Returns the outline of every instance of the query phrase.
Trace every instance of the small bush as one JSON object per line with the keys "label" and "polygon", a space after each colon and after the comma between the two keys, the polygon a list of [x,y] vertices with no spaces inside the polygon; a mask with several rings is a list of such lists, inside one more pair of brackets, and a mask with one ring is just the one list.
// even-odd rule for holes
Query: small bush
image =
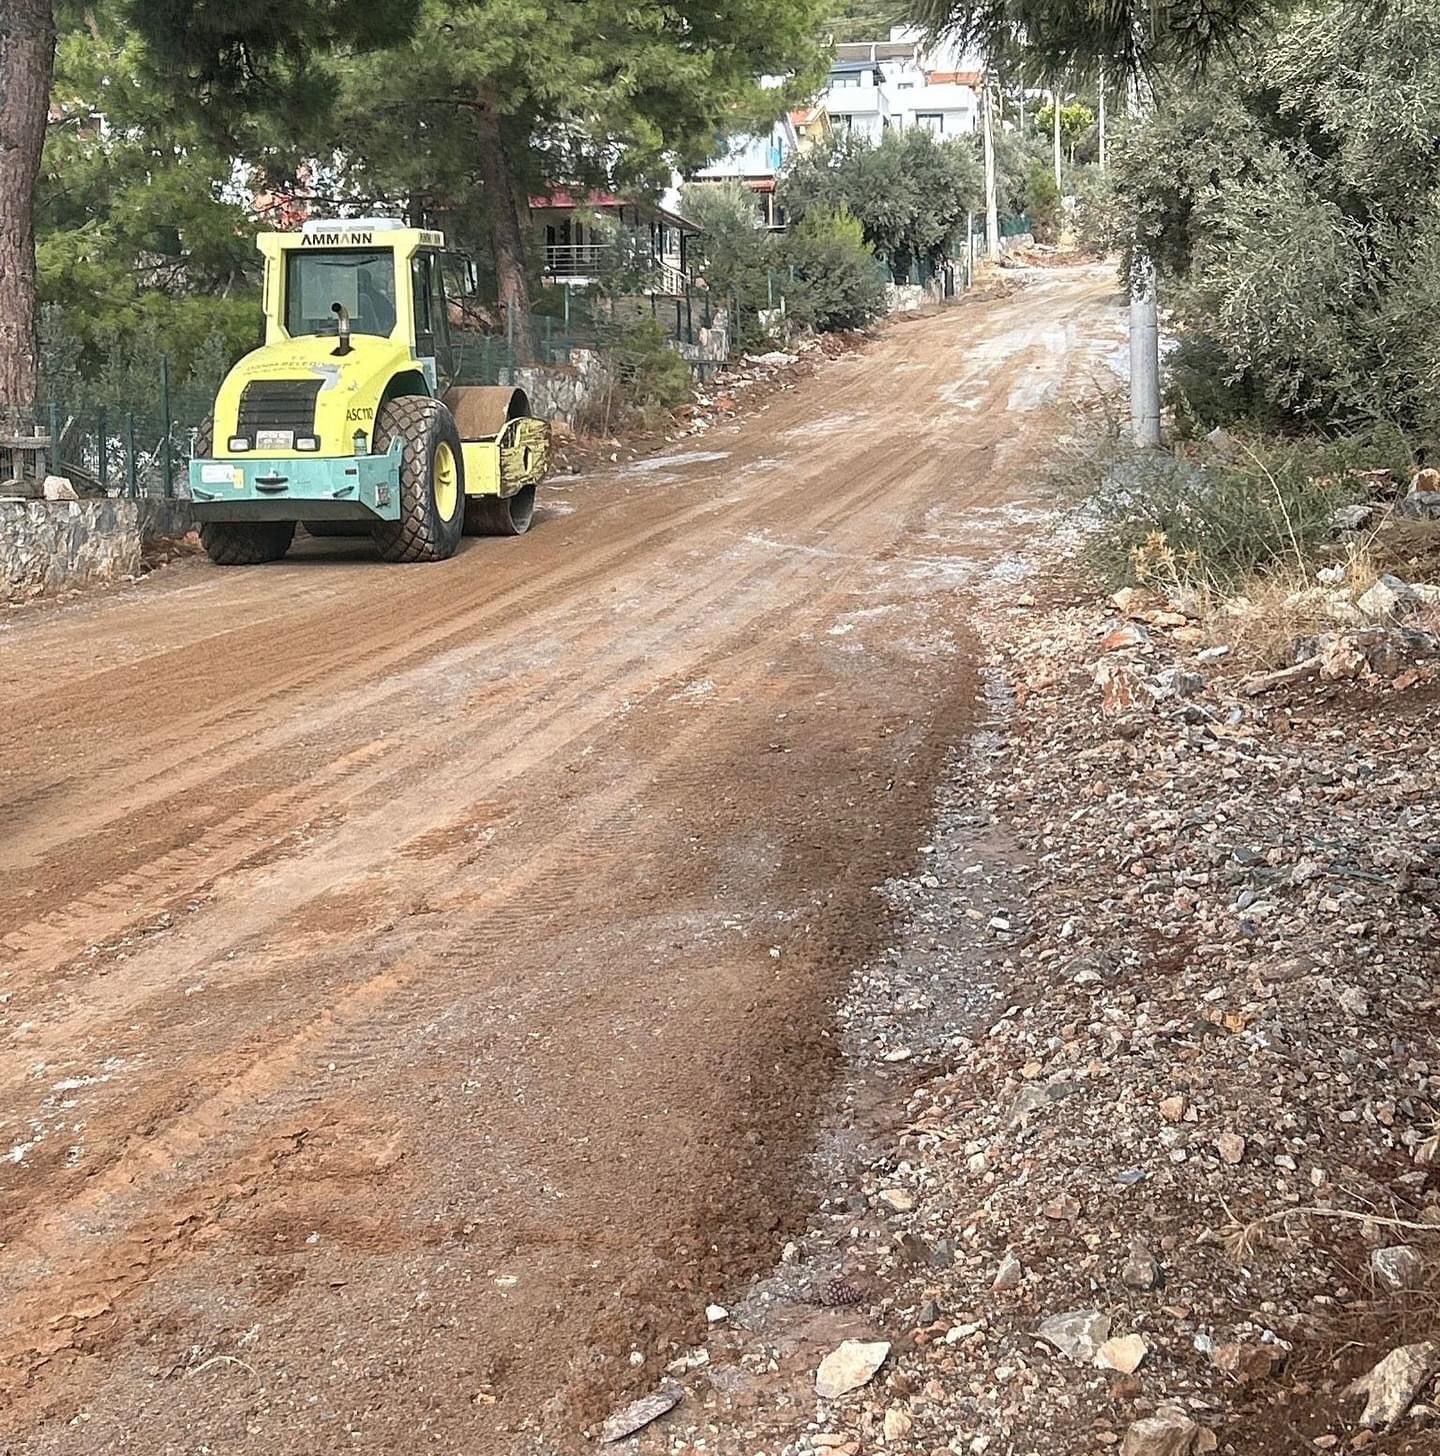
{"label": "small bush", "polygon": [[870,324],[884,312],[886,304],[885,270],[865,243],[862,225],[843,208],[833,212],[817,208],[811,209],[785,239],[784,256],[794,271],[794,282],[787,294],[787,310],[793,322],[822,331],[858,329]]}
{"label": "small bush", "polygon": [[1393,429],[1328,441],[1226,436],[1174,453],[1135,450],[1113,419],[1072,443],[1056,473],[1061,486],[1080,500],[1092,526],[1085,549],[1090,565],[1110,585],[1132,582],[1184,587],[1215,595],[1230,593],[1255,576],[1291,567],[1307,568],[1335,539],[1330,519],[1338,506],[1357,500],[1367,492],[1359,470],[1390,469],[1402,477],[1409,454],[1404,439]]}
{"label": "small bush", "polygon": [[1031,164],[1026,176],[1025,187],[1028,214],[1033,235],[1038,242],[1053,243],[1058,240],[1061,205],[1060,193],[1050,163],[1036,161]]}
{"label": "small bush", "polygon": [[1086,166],[1072,171],[1070,181],[1074,202],[1068,224],[1074,233],[1079,247],[1100,253],[1109,252],[1118,226],[1115,216],[1118,204],[1110,178],[1096,166]]}
{"label": "small bush", "polygon": [[1188,439],[1203,435],[1218,425],[1245,422],[1260,428],[1274,418],[1246,373],[1231,379],[1232,366],[1224,349],[1217,341],[1205,335],[1182,335],[1165,358],[1163,387],[1164,401],[1173,414],[1178,435]]}
{"label": "small bush", "polygon": [[625,326],[604,352],[611,371],[620,384],[622,404],[643,410],[652,408],[673,409],[690,400],[693,382],[689,366],[685,359],[669,345],[668,337],[655,320],[641,319]]}

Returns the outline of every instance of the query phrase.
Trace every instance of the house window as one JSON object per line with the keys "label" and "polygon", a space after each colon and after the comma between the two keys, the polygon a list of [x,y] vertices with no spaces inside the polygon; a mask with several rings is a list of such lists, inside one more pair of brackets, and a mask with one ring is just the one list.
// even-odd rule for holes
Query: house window
{"label": "house window", "polygon": [[858,74],[843,74],[831,77],[831,87],[835,89],[848,88],[859,88],[862,80]]}
{"label": "house window", "polygon": [[930,131],[935,134],[942,134],[944,130],[943,119],[943,113],[924,113],[916,112],[914,120],[916,126]]}

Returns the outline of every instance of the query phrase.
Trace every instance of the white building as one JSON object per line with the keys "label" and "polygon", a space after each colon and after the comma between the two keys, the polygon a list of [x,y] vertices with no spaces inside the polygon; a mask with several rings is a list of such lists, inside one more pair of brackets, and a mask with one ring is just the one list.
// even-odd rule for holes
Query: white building
{"label": "white building", "polygon": [[922,127],[943,138],[972,133],[978,125],[983,68],[980,59],[963,55],[945,42],[927,49],[918,30],[895,27],[887,41],[838,44],[823,98],[835,132],[862,135],[877,142],[885,130]]}
{"label": "white building", "polygon": [[692,180],[703,182],[739,181],[755,193],[759,223],[773,230],[783,230],[787,221],[776,197],[778,180],[786,165],[794,155],[807,149],[829,134],[829,121],[822,106],[818,105],[792,110],[775,121],[769,134],[734,138],[726,155],[692,174]]}
{"label": "white building", "polygon": [[756,193],[758,217],[762,224],[773,229],[783,228],[784,220],[775,200],[777,179],[785,164],[798,148],[799,138],[792,116],[787,113],[775,121],[769,134],[735,138],[729,152],[723,157],[693,174],[693,180],[705,182],[739,181]]}

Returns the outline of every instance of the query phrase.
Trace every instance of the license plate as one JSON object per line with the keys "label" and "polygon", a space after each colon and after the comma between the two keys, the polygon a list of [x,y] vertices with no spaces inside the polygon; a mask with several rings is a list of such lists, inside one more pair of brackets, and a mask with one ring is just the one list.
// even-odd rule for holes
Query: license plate
{"label": "license plate", "polygon": [[258,430],[256,437],[256,449],[260,451],[273,450],[288,450],[293,449],[295,435],[293,431],[285,430]]}
{"label": "license plate", "polygon": [[229,485],[235,482],[240,473],[236,467],[222,463],[204,463],[201,468],[201,480],[203,484]]}

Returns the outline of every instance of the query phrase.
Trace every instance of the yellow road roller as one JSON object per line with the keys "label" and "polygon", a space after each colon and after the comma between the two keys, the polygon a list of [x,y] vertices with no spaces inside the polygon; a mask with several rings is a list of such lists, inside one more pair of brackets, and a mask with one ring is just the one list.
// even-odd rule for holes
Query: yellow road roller
{"label": "yellow road roller", "polygon": [[551,448],[549,422],[534,416],[523,389],[464,385],[451,336],[444,235],[389,219],[307,222],[298,233],[262,233],[257,241],[264,258],[265,342],[234,366],[217,393],[211,431],[201,431],[189,469],[190,492],[204,548],[219,565],[256,564],[284,557],[300,524],[312,535],[369,535],[388,562],[431,562],[451,557],[464,534],[520,535],[531,526],[537,488],[549,471]]}

